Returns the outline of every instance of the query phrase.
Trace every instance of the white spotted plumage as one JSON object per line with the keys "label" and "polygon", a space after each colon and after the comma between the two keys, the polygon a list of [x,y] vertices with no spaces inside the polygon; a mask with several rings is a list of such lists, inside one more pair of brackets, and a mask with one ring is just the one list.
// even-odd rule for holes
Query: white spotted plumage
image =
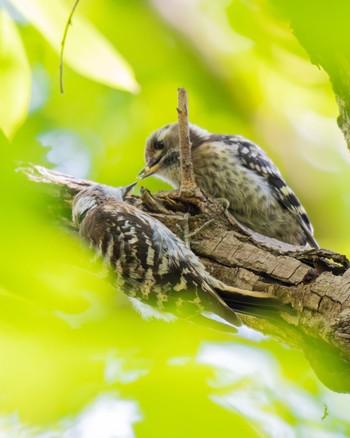
{"label": "white spotted plumage", "polygon": [[[95,186],[79,193],[73,203],[73,217],[81,235],[94,249],[95,247],[117,276],[116,284],[121,285],[127,294],[155,307],[163,311],[175,311],[181,315],[194,316],[206,311],[215,313],[230,325],[240,325],[240,320],[236,314],[220,297],[216,291],[230,291],[234,296],[234,301],[238,310],[248,302],[254,314],[254,307],[267,303],[276,306],[275,300],[265,294],[250,292],[226,286],[208,274],[201,262],[185,244],[160,222],[137,208],[124,202],[115,192],[110,193],[105,187]],[[92,206],[87,210],[86,205]]]}
{"label": "white spotted plumage", "polygon": [[[223,135],[210,134],[206,131],[190,123],[190,138],[192,145],[192,162],[196,182],[203,191],[215,198],[226,199],[229,204],[229,209],[240,223],[258,233],[295,245],[308,245],[318,247],[317,243],[313,235],[313,229],[305,210],[293,192],[288,186],[272,161],[260,147],[241,136]],[[179,146],[178,124],[174,123],[152,133],[147,140],[146,145],[145,156],[147,167],[139,174],[144,177],[154,174],[164,179],[177,189],[180,185]]]}

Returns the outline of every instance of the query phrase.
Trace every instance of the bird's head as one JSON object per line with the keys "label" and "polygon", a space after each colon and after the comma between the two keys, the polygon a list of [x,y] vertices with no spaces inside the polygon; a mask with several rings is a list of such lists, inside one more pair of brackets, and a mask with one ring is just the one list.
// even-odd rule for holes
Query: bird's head
{"label": "bird's head", "polygon": [[[176,122],[165,126],[153,132],[148,138],[146,142],[145,155],[146,166],[139,172],[138,177],[139,179],[143,179],[154,174],[160,177],[176,187],[180,186],[181,179],[180,170],[180,153],[179,138],[178,123]],[[190,124],[190,140],[192,144],[200,137],[201,138],[205,137],[208,133],[204,130],[194,125]]]}
{"label": "bird's head", "polygon": [[127,186],[114,188],[113,187],[96,184],[89,187],[79,192],[74,198],[72,208],[72,218],[75,225],[79,226],[88,212],[92,209],[97,207],[107,202],[114,201],[124,201],[126,197],[130,196],[134,188],[137,183],[134,183]]}

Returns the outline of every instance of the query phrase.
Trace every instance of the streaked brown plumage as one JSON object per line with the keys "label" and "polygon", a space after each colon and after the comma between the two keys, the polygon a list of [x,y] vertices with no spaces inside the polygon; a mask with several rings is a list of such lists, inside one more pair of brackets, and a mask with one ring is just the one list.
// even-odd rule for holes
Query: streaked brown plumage
{"label": "streaked brown plumage", "polygon": [[105,261],[117,275],[117,283],[128,295],[153,306],[162,311],[168,311],[181,316],[191,317],[208,312],[215,313],[232,326],[238,326],[242,323],[236,314],[219,296],[217,291],[224,290],[230,295],[234,308],[238,311],[261,314],[260,308],[279,310],[279,305],[277,300],[264,293],[251,292],[227,286],[209,275],[204,266],[191,250],[176,236],[160,222],[137,208],[123,201],[126,189],[111,189],[98,185],[78,193],[73,204],[73,220],[79,228],[80,234],[92,247],[96,248]]}

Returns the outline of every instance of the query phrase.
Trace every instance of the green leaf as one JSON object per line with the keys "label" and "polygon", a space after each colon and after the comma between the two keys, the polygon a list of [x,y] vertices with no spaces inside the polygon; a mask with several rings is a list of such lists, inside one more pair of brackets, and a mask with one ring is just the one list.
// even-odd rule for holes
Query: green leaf
{"label": "green leaf", "polygon": [[[64,51],[64,61],[74,70],[80,74],[103,84],[119,89],[123,89],[134,93],[139,90],[139,86],[135,79],[133,71],[127,62],[112,45],[91,23],[79,16],[77,9],[72,19],[72,25],[69,30]],[[31,22],[43,36],[52,46],[58,54],[61,50],[61,43],[64,31],[71,9],[58,0],[11,0],[11,2],[26,19]]]}
{"label": "green leaf", "polygon": [[0,12],[0,112],[0,128],[9,139],[12,139],[16,131],[23,122],[27,114],[29,101],[31,82],[31,76],[29,64],[26,55],[20,34],[15,24],[8,14],[3,9]]}

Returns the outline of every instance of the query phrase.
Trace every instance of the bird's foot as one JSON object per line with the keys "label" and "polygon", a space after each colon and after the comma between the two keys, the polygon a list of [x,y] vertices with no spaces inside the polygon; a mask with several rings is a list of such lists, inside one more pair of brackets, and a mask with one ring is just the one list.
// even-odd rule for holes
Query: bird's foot
{"label": "bird's foot", "polygon": [[182,231],[183,235],[183,240],[188,248],[191,249],[191,239],[197,235],[202,231],[214,221],[214,219],[210,219],[194,229],[194,230],[190,232],[190,228],[189,223],[190,215],[189,213],[185,213],[183,218],[184,220],[184,224],[182,228],[179,224],[176,225],[179,230]]}

